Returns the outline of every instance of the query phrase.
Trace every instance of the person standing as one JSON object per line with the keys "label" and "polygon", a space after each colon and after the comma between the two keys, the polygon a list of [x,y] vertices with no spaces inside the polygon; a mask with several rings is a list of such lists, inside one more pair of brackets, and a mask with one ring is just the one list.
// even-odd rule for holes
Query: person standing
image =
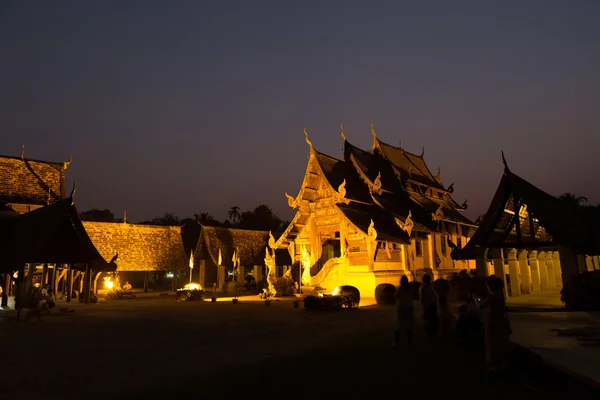
{"label": "person standing", "polygon": [[498,371],[507,367],[510,350],[510,345],[509,336],[511,332],[507,314],[503,290],[503,283],[501,279],[494,276],[489,276],[486,281],[486,286],[489,293],[486,298],[478,305],[485,310],[484,324],[486,359],[489,372]]}
{"label": "person standing", "polygon": [[424,275],[422,285],[420,289],[420,297],[423,308],[423,316],[425,328],[428,337],[433,337],[438,333],[439,327],[439,319],[438,314],[437,299],[431,283],[431,276],[427,275]]}
{"label": "person standing", "polygon": [[412,344],[412,340],[414,327],[414,310],[413,303],[414,295],[412,289],[406,276],[402,276],[399,287],[395,291],[394,295],[396,303],[395,310],[395,320],[394,339],[392,346],[398,346],[403,330],[406,334],[408,345]]}

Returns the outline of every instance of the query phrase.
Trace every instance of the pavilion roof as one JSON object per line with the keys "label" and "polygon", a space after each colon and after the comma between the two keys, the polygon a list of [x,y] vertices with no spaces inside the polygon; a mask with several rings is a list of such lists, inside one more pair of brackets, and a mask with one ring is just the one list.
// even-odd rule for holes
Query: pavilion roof
{"label": "pavilion roof", "polygon": [[455,249],[451,255],[456,259],[474,259],[482,249],[491,248],[543,249],[564,246],[577,252],[593,255],[600,254],[600,210],[596,207],[576,206],[543,191],[519,176],[511,172],[506,165],[504,173],[489,208],[470,241],[461,249]]}
{"label": "pavilion roof", "polygon": [[7,156],[0,156],[0,202],[5,203],[13,203],[39,205],[46,205],[49,203],[55,202],[65,197],[64,180],[64,173],[69,163],[43,161]]}
{"label": "pavilion roof", "polygon": [[189,255],[186,256],[182,239],[180,226],[166,226],[84,221],[83,224],[92,241],[101,254],[107,258],[118,253],[118,271],[151,271],[184,270],[189,267]]}
{"label": "pavilion roof", "polygon": [[0,271],[9,272],[17,270],[26,263],[70,263],[77,269],[84,269],[87,262],[93,269],[109,271],[116,268],[115,263],[108,263],[94,246],[82,224],[72,198],[70,197],[22,215],[15,215],[16,213],[3,213],[0,219]]}

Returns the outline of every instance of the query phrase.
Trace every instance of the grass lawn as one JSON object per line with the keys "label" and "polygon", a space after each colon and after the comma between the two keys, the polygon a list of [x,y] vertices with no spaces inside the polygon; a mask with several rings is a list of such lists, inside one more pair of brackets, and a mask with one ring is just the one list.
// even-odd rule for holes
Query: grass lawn
{"label": "grass lawn", "polygon": [[2,373],[0,399],[67,399],[174,398],[185,396],[232,399],[271,396],[284,399],[332,396],[336,393],[345,398],[362,399],[385,395],[391,397],[410,395],[426,398],[452,397],[463,398],[537,398],[565,398],[560,392],[568,389],[580,399],[594,398],[574,381],[539,365],[528,357],[518,354],[515,372],[502,376],[492,376],[483,372],[483,352],[480,347],[420,340],[411,349],[405,345],[392,348],[393,308],[378,306],[331,312],[311,312],[293,308],[289,301],[274,302],[268,308],[261,302],[251,302],[234,305],[226,302],[194,302],[176,303],[173,297],[156,296],[78,307],[73,314],[60,314],[57,309],[43,319],[26,323],[0,322],[0,336],[4,345],[0,360]]}

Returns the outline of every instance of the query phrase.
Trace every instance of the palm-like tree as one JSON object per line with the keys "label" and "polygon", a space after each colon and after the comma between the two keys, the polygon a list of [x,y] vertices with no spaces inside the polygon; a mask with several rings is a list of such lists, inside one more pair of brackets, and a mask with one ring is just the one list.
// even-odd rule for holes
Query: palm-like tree
{"label": "palm-like tree", "polygon": [[236,226],[236,222],[239,223],[240,221],[241,214],[240,213],[240,207],[238,206],[232,206],[229,211],[228,214],[229,218],[231,221],[233,226]]}
{"label": "palm-like tree", "polygon": [[588,199],[586,197],[582,196],[577,196],[572,193],[568,192],[559,196],[560,199],[564,201],[570,205],[575,207],[578,206],[582,206],[586,204]]}

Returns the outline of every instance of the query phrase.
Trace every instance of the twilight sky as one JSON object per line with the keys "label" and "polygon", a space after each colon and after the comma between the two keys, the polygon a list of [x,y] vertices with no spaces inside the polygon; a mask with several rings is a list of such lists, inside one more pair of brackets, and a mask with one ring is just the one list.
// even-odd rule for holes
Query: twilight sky
{"label": "twilight sky", "polygon": [[74,159],[66,178],[77,183],[76,201],[80,212],[92,208],[109,208],[119,217],[125,209],[132,223],[170,212],[182,217],[206,211],[223,220],[232,205],[245,210],[266,203],[282,218],[292,218],[283,192],[297,195],[305,169],[308,152],[302,129],[306,127],[316,150],[341,158],[340,122],[350,142],[367,150],[373,144],[368,122],[373,119],[379,138],[418,154],[425,145],[425,158],[434,174],[439,164],[445,185],[455,182],[454,198],[460,203],[468,198],[467,216],[474,218],[486,210],[502,175],[501,148],[512,170],[555,196],[569,191],[588,198],[592,204],[600,203],[600,131],[600,0],[465,1],[165,1],[3,1],[0,10],[0,154],[18,156],[24,143],[26,157],[55,161]]}

